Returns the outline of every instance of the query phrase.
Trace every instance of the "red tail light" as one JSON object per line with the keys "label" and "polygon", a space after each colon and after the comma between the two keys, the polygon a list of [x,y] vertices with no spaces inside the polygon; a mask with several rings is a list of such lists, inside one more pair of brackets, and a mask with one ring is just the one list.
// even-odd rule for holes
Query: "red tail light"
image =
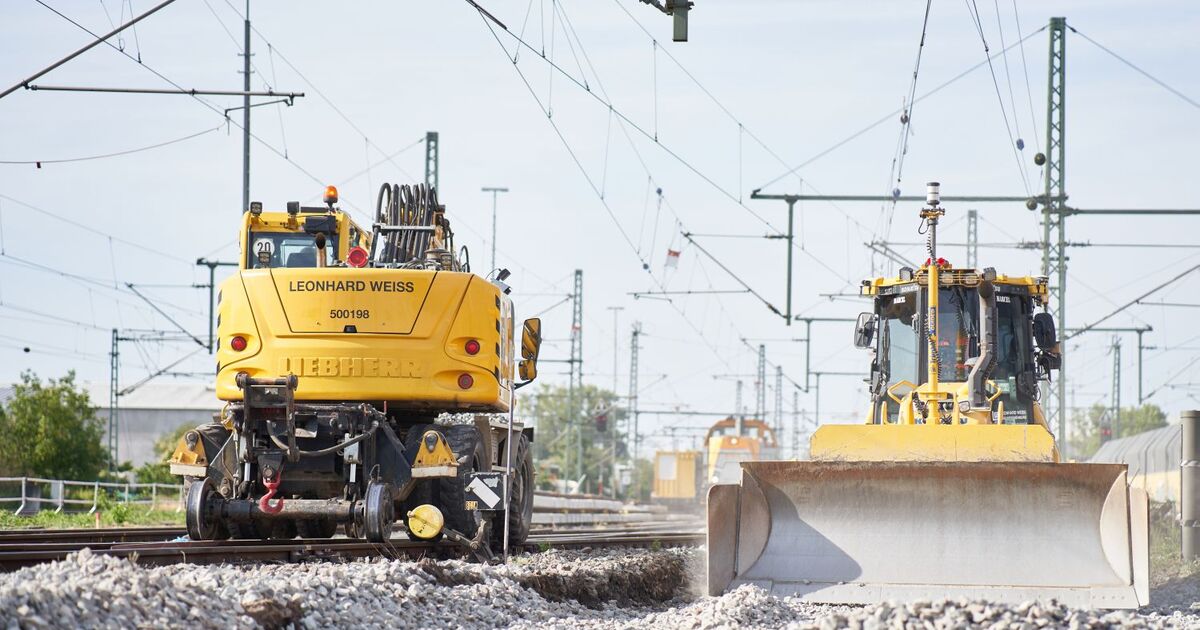
{"label": "red tail light", "polygon": [[241,335],[232,337],[230,341],[230,345],[231,349],[237,352],[240,352],[245,350],[247,346],[247,340]]}
{"label": "red tail light", "polygon": [[367,264],[369,255],[367,251],[360,247],[354,247],[349,250],[347,257],[347,264],[352,267],[360,268],[365,266]]}
{"label": "red tail light", "polygon": [[471,339],[473,340],[468,340],[465,344],[465,350],[467,354],[472,355],[476,355],[480,350],[480,344],[477,340]]}
{"label": "red tail light", "polygon": [[458,377],[458,384],[461,389],[470,389],[474,384],[473,378],[470,374],[464,373]]}

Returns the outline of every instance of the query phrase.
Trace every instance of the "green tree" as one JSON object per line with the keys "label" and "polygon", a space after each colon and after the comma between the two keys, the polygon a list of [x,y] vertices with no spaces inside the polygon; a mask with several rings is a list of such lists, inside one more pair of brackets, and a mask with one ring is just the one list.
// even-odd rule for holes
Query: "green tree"
{"label": "green tree", "polygon": [[1100,448],[1102,430],[1107,426],[1110,430],[1112,439],[1131,436],[1168,425],[1166,413],[1156,405],[1148,404],[1136,407],[1123,407],[1118,421],[1114,422],[1111,408],[1098,403],[1089,408],[1074,411],[1071,418],[1073,430],[1070,440],[1072,458],[1080,460],[1088,459]]}
{"label": "green tree", "polygon": [[104,425],[96,416],[88,394],[76,385],[75,375],[72,370],[64,377],[43,382],[31,372],[24,372],[5,408],[0,409],[0,456],[0,474],[8,476],[34,476],[47,478],[88,481],[97,479],[109,464],[109,456],[103,444]]}
{"label": "green tree", "polygon": [[151,483],[174,484],[180,483],[181,478],[170,472],[168,461],[174,452],[176,446],[185,433],[195,427],[195,423],[187,423],[174,430],[162,434],[155,440],[154,451],[158,456],[155,461],[148,462],[133,470],[138,483]]}
{"label": "green tree", "polygon": [[[575,415],[571,414],[572,398],[569,388],[557,385],[543,384],[530,397],[528,416],[532,418],[537,431],[534,446],[535,461],[538,466],[539,488],[552,489],[555,480],[569,479],[576,480],[579,461],[579,446],[577,439],[581,430],[583,456],[582,460],[583,492],[594,492],[602,488],[606,494],[612,486],[612,470],[614,439],[617,460],[622,461],[628,457],[629,450],[624,429],[626,414],[616,393],[591,385],[586,385],[574,394]],[[600,430],[599,424],[604,424],[604,431]],[[570,423],[573,416],[575,424]]]}

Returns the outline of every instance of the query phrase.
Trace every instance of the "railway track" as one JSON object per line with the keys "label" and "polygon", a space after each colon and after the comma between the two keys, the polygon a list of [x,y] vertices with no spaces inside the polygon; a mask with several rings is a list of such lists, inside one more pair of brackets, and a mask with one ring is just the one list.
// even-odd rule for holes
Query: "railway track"
{"label": "railway track", "polygon": [[[50,530],[29,532],[17,531],[0,532],[0,571],[11,571],[24,567],[63,559],[86,548],[95,553],[134,559],[140,565],[296,562],[319,560],[345,560],[374,557],[414,559],[424,557],[447,558],[469,556],[470,552],[461,545],[444,540],[433,544],[408,540],[400,534],[387,543],[374,543],[348,538],[323,539],[200,541],[179,540],[184,534],[181,529],[157,527],[101,530]],[[552,549],[689,546],[703,544],[703,535],[697,528],[661,523],[621,529],[582,529],[534,532],[516,551],[534,552]]]}

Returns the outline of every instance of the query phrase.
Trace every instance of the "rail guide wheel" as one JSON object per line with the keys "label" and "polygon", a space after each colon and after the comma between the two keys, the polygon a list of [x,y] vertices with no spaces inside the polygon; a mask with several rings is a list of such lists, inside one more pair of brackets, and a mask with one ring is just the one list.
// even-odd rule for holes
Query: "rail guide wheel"
{"label": "rail guide wheel", "polygon": [[389,482],[373,481],[368,485],[364,500],[364,533],[367,540],[374,543],[385,542],[390,538],[393,524],[395,520],[395,512],[393,486]]}
{"label": "rail guide wheel", "polygon": [[213,517],[212,501],[218,496],[211,478],[205,478],[194,482],[189,487],[186,499],[186,511],[185,515],[186,527],[189,537],[193,540],[215,540],[223,537],[221,523]]}

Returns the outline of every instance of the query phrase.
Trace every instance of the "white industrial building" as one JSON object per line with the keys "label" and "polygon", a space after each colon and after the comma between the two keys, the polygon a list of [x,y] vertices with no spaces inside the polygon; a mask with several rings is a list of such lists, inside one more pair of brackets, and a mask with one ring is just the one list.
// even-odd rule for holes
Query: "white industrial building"
{"label": "white industrial building", "polygon": [[[172,432],[184,425],[195,426],[211,421],[213,414],[220,410],[222,403],[217,398],[211,384],[192,382],[150,382],[119,398],[118,417],[118,462],[130,461],[135,467],[158,458],[154,450],[154,442],[164,434]],[[107,428],[109,415],[109,390],[107,384],[89,383],[82,384],[96,408],[96,415]],[[0,386],[0,404],[5,404],[12,394],[12,385]]]}

